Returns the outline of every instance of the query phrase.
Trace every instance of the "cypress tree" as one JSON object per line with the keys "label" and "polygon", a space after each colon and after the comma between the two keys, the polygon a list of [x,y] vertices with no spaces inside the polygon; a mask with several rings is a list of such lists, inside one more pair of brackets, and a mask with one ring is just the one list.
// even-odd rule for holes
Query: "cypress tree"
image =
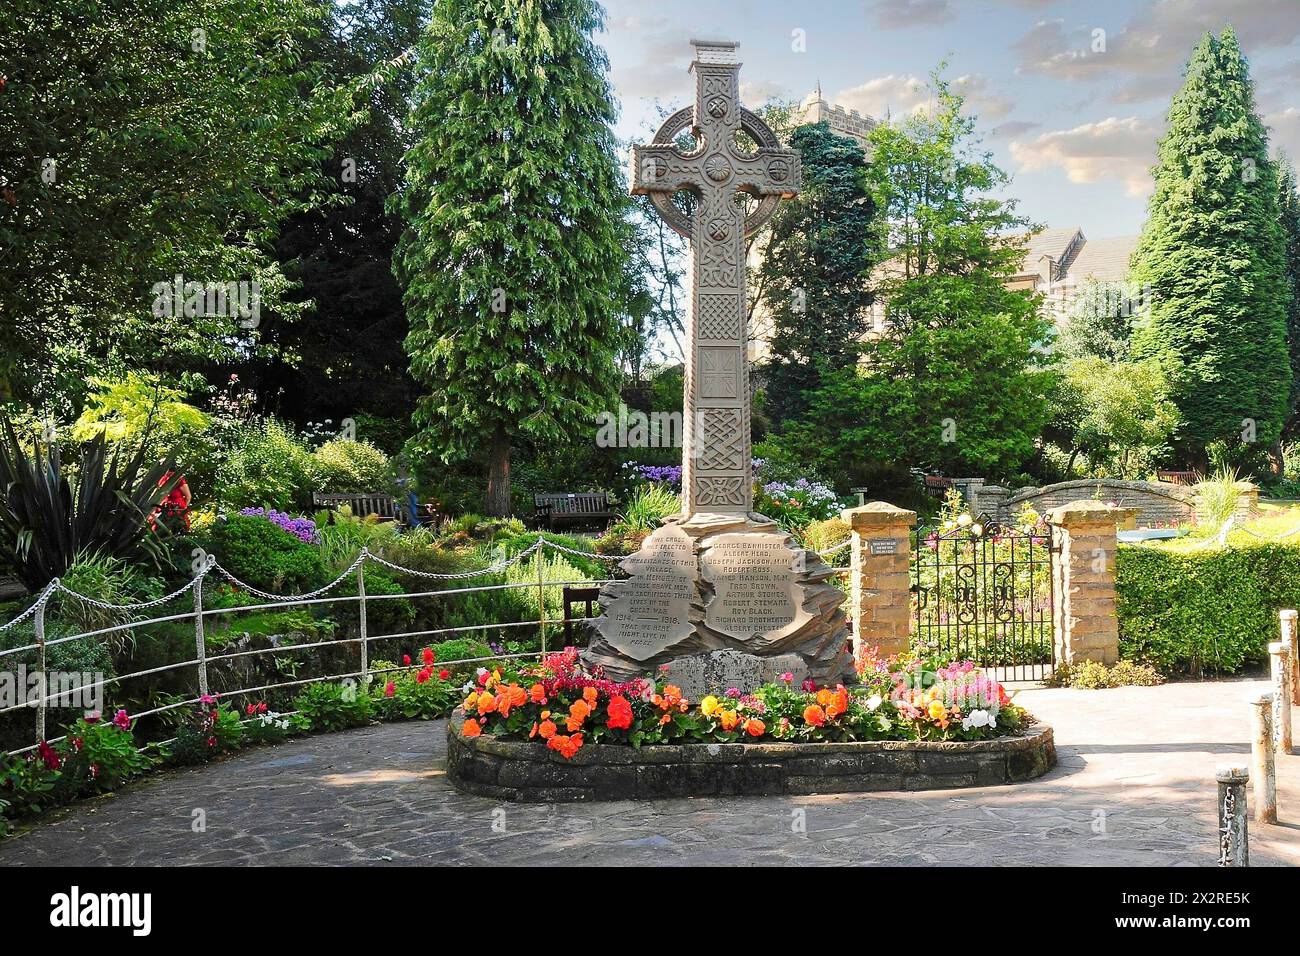
{"label": "cypress tree", "polygon": [[1266,130],[1256,111],[1248,65],[1231,28],[1218,37],[1208,33],[1193,52],[1182,89],[1173,97],[1154,172],[1155,188],[1143,233],[1133,260],[1132,281],[1147,292],[1149,312],[1139,323],[1133,343],[1136,357],[1158,357],[1169,375],[1172,398],[1184,421],[1175,439],[1186,458],[1203,464],[1209,444],[1275,443],[1287,415],[1292,380],[1286,338],[1285,242],[1279,222],[1277,166],[1269,160]]}
{"label": "cypress tree", "polygon": [[1297,408],[1300,404],[1300,194],[1297,190],[1296,168],[1289,162],[1284,162],[1279,180],[1279,215],[1285,243],[1285,265],[1286,285],[1290,297],[1287,309],[1286,326],[1292,376],[1289,411],[1288,433],[1294,433]]}
{"label": "cypress tree", "polygon": [[424,390],[414,417],[421,431],[416,448],[449,461],[477,458],[486,449],[488,514],[509,514],[511,446],[526,438],[542,442],[564,442],[574,430],[593,429],[594,411],[617,391],[616,351],[623,341],[617,316],[624,260],[621,218],[628,202],[616,171],[606,57],[590,37],[603,23],[602,9],[591,0],[439,0],[417,50],[420,74],[410,123],[417,142],[407,154],[405,184],[398,201],[407,223],[394,265],[402,285],[410,330],[405,343],[413,376]]}
{"label": "cypress tree", "polygon": [[777,423],[797,417],[804,408],[804,393],[819,386],[822,371],[849,367],[856,362],[861,337],[866,330],[871,297],[866,280],[874,259],[873,204],[867,188],[864,153],[854,140],[833,134],[825,122],[798,127],[789,144],[800,152],[803,164],[803,189],[798,198],[784,204],[776,216],[762,266],[763,298],[772,317],[771,357],[767,370],[767,409]]}

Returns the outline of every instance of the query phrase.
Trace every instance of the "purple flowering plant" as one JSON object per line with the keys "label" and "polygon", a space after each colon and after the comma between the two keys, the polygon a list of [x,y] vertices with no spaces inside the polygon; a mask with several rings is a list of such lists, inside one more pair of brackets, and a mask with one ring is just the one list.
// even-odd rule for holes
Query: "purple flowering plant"
{"label": "purple flowering plant", "polygon": [[283,512],[258,507],[260,508],[244,508],[239,513],[244,516],[254,516],[261,517],[308,544],[318,544],[320,539],[316,524],[312,519],[304,517],[294,517]]}

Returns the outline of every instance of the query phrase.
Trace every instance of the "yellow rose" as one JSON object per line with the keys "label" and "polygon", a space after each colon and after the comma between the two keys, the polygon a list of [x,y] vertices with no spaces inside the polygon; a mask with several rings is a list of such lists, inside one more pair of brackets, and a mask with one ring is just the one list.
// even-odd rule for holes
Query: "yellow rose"
{"label": "yellow rose", "polygon": [[711,695],[705,697],[700,703],[700,709],[703,715],[707,717],[712,717],[718,710],[720,706],[719,699]]}
{"label": "yellow rose", "polygon": [[928,710],[929,715],[932,720],[938,720],[944,717],[947,713],[947,709],[941,701],[934,701],[930,703]]}

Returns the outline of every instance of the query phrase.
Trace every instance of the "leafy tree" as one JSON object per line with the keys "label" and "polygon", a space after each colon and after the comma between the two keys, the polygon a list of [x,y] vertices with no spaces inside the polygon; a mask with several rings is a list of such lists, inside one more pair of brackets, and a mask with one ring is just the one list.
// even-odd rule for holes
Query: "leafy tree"
{"label": "leafy tree", "polygon": [[1297,180],[1295,168],[1290,162],[1284,162],[1279,180],[1279,205],[1280,221],[1286,245],[1285,258],[1286,284],[1290,294],[1286,316],[1287,338],[1289,350],[1292,379],[1289,412],[1288,432],[1295,432],[1296,410],[1300,405],[1300,194],[1297,190]]}
{"label": "leafy tree", "polygon": [[857,362],[859,340],[867,329],[870,300],[867,278],[873,262],[873,204],[867,190],[864,153],[854,140],[832,133],[826,123],[798,127],[790,138],[790,145],[799,151],[803,165],[803,190],[795,200],[783,204],[774,218],[761,269],[761,294],[772,323],[771,358],[767,364],[766,409],[777,422],[796,417],[803,408],[803,393],[818,386],[822,369],[842,369]]}
{"label": "leafy tree", "polygon": [[1130,354],[1135,315],[1135,304],[1129,300],[1127,291],[1122,285],[1090,279],[1081,285],[1070,302],[1063,326],[1055,343],[1056,352],[1065,358],[1079,358],[1092,356],[1114,362],[1126,360]]}
{"label": "leafy tree", "polygon": [[410,139],[404,127],[414,75],[405,56],[417,42],[431,0],[351,0],[334,4],[332,25],[308,45],[309,61],[329,76],[361,86],[360,119],[335,145],[321,164],[321,177],[329,186],[333,201],[290,217],[281,230],[273,251],[285,274],[295,282],[292,311],[265,314],[259,331],[268,356],[240,369],[244,382],[265,396],[278,415],[297,422],[354,419],[363,439],[375,439],[363,426],[363,413],[406,421],[414,406],[416,390],[402,342],[408,332],[401,290],[392,271],[392,254],[403,225],[400,215],[384,205],[400,184],[402,158]]}
{"label": "leafy tree", "polygon": [[1062,372],[1062,390],[1067,394],[1063,404],[1073,410],[1073,446],[1067,469],[1069,475],[1076,456],[1082,452],[1095,472],[1130,479],[1139,478],[1150,471],[1167,451],[1167,444],[1178,423],[1177,409],[1168,398],[1169,382],[1159,362],[1151,359],[1137,362],[1113,362],[1092,354],[1065,362]]}
{"label": "leafy tree", "polygon": [[1229,28],[1218,37],[1207,33],[1193,52],[1182,89],[1173,97],[1154,172],[1155,184],[1147,221],[1133,260],[1132,281],[1150,289],[1149,317],[1135,333],[1134,355],[1159,359],[1169,375],[1172,399],[1182,418],[1176,443],[1189,460],[1204,462],[1206,447],[1216,442],[1274,444],[1286,419],[1292,382],[1286,338],[1285,240],[1279,220],[1277,168],[1269,159],[1266,130],[1255,110],[1253,84],[1235,34]]}
{"label": "leafy tree", "polygon": [[86,372],[144,367],[168,371],[197,355],[232,354],[251,346],[250,332],[233,316],[152,315],[153,286],[180,274],[193,281],[258,281],[264,307],[273,306],[288,285],[265,251],[279,221],[312,202],[323,150],[347,118],[349,95],[302,62],[304,45],[326,25],[329,3],[318,0],[106,0],[96,3],[50,4],[41,0],[10,0],[0,21],[0,326],[0,377],[10,395],[37,404],[81,390]]}
{"label": "leafy tree", "polygon": [[799,422],[788,426],[779,444],[812,453],[827,474],[845,474],[833,461],[820,461],[835,449],[858,479],[911,464],[953,472],[1008,474],[1031,456],[1048,413],[1046,398],[1053,381],[1041,347],[1050,333],[1035,297],[1006,289],[1006,281],[1019,270],[1024,250],[1004,237],[1028,223],[1014,212],[1015,202],[991,197],[1008,179],[972,141],[975,120],[962,114],[962,99],[935,73],[933,111],[872,130],[873,159],[867,175],[873,198],[883,216],[878,227],[892,256],[877,272],[876,295],[886,301],[886,327],[865,344],[862,365],[826,375]]}
{"label": "leafy tree", "polygon": [[408,173],[398,204],[407,222],[396,260],[411,330],[406,341],[413,376],[425,389],[414,418],[422,430],[418,446],[448,461],[487,452],[488,513],[501,516],[510,512],[511,446],[522,437],[559,443],[575,430],[592,429],[595,410],[615,393],[623,257],[621,218],[627,205],[616,169],[610,125],[614,116],[603,53],[590,38],[604,16],[593,0],[559,0],[545,4],[507,0],[446,0],[437,4],[418,50],[420,77],[410,124],[419,141],[407,154]]}

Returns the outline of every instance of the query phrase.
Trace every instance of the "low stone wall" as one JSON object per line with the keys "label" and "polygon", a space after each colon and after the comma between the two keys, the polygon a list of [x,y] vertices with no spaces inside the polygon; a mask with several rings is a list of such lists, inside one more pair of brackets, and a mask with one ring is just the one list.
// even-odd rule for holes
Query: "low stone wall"
{"label": "low stone wall", "polygon": [[1037,723],[1020,736],[973,742],[876,741],[845,743],[792,743],[655,745],[637,749],[624,745],[587,745],[569,761],[539,743],[505,740],[488,735],[465,739],[460,732],[463,714],[448,721],[448,777],[457,788],[477,795],[518,802],[560,802],[732,795],[798,795],[878,791],[923,790],[994,785],[1037,779],[1057,764],[1051,727]]}
{"label": "low stone wall", "polygon": [[1144,526],[1192,522],[1196,515],[1196,494],[1191,488],[1168,483],[1093,479],[1069,481],[1036,488],[1024,488],[1008,494],[992,485],[978,489],[979,510],[988,511],[1004,520],[1012,520],[1028,503],[1041,515],[1053,509],[1079,500],[1088,499],[1115,503],[1118,507],[1136,509],[1138,523]]}

